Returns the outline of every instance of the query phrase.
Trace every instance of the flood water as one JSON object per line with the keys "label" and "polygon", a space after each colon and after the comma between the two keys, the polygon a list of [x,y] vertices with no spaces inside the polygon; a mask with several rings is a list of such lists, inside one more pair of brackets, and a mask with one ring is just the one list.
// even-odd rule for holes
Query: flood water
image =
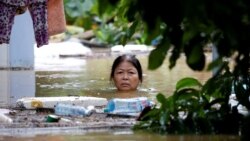
{"label": "flood water", "polygon": [[226,135],[206,135],[202,136],[188,135],[163,135],[148,133],[139,132],[123,131],[113,131],[111,132],[94,132],[74,134],[52,134],[40,135],[20,136],[0,136],[0,141],[81,141],[86,141],[84,140],[91,141],[240,141],[239,137],[235,136]]}
{"label": "flood water", "polygon": [[[0,71],[1,80],[0,81],[1,86],[0,87],[1,97],[0,106],[7,102],[12,102],[23,96],[34,96],[38,97],[57,96],[67,96],[71,95],[103,97],[107,98],[122,97],[130,97],[130,94],[121,95],[116,92],[112,84],[109,80],[109,75],[112,63],[117,54],[109,54],[109,55],[87,58],[48,58],[50,57],[39,58],[35,60],[35,69],[30,71]],[[183,136],[170,136],[139,132],[110,130],[111,131],[102,131],[88,132],[84,131],[64,132],[52,133],[54,132],[38,133],[34,133],[30,134],[26,133],[22,134],[15,134],[15,133],[8,135],[0,135],[0,141],[22,141],[26,140],[33,141],[33,140],[40,141],[50,141],[54,140],[61,141],[89,140],[110,141],[148,141],[152,140],[157,141],[191,141],[202,140],[206,141],[221,140],[227,140],[234,141],[239,140],[239,136],[215,136],[211,135],[207,136],[191,136],[187,135]],[[208,72],[195,72],[189,69],[186,65],[184,55],[178,61],[176,67],[170,71],[168,67],[169,65],[167,59],[161,67],[153,71],[147,69],[148,61],[148,54],[138,54],[137,57],[141,62],[143,69],[143,75],[144,79],[138,91],[135,95],[140,96],[146,96],[155,101],[156,94],[160,92],[169,97],[174,91],[176,82],[182,78],[187,77],[195,77],[203,83],[212,75]],[[207,61],[211,60],[211,54],[207,53]]]}
{"label": "flood water", "polygon": [[[47,64],[40,62],[37,65],[35,74],[36,76],[36,96],[55,96],[70,95],[93,96],[110,98],[119,96],[118,95],[113,87],[113,83],[109,81],[109,77],[112,63],[115,58],[118,54],[115,54],[105,57],[91,58],[86,59],[82,58],[75,59],[69,58],[60,59],[61,63],[53,64]],[[164,64],[159,68],[155,70],[148,70],[148,54],[140,54],[136,56],[140,61],[142,65],[143,71],[143,81],[141,85],[137,94],[146,96],[154,98],[156,94],[160,92],[167,96],[171,95],[174,91],[176,82],[182,78],[187,77],[193,77],[199,79],[203,84],[210,76],[211,78],[211,73],[206,71],[200,72],[195,72],[191,70],[186,66],[184,56],[179,60],[175,68],[171,70],[168,68],[169,64],[167,60],[165,60]],[[210,54],[208,54],[208,60],[210,60]]]}

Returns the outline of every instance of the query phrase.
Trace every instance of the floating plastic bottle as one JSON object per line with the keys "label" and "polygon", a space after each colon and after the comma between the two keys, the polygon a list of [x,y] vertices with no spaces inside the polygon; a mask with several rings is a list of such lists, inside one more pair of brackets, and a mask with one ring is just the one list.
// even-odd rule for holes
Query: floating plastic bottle
{"label": "floating plastic bottle", "polygon": [[4,114],[0,113],[0,123],[13,123],[13,120],[9,117]]}
{"label": "floating plastic bottle", "polygon": [[73,105],[69,104],[58,103],[58,105],[57,103],[55,107],[54,111],[55,109],[55,113],[56,115],[67,116],[87,116],[91,114],[94,110],[94,106],[88,106],[87,108],[80,106]]}
{"label": "floating plastic bottle", "polygon": [[109,100],[107,105],[105,109],[104,108],[104,112],[111,113],[137,113],[141,112],[144,108],[148,106],[152,106],[152,102],[147,99],[149,98],[145,97],[139,97],[135,98],[124,98],[126,99],[120,98],[116,98]]}

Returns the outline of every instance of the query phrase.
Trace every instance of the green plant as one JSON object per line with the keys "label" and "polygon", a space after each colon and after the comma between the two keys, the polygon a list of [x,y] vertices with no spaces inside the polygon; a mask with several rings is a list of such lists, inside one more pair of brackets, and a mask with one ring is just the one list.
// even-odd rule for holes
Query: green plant
{"label": "green plant", "polygon": [[[231,94],[232,88],[232,83],[240,83],[228,70],[221,75],[219,75],[210,79],[203,85],[197,80],[193,78],[184,78],[179,81],[176,85],[176,89],[173,95],[167,98],[164,95],[160,94],[157,95],[157,100],[161,106],[152,108],[149,112],[142,117],[141,122],[134,126],[134,130],[147,130],[160,133],[177,134],[238,134],[240,130],[241,132],[247,129],[242,129],[246,118],[249,118],[250,115],[244,116],[239,112],[237,108],[239,105],[232,106],[228,99]],[[239,93],[245,93],[248,99],[246,92],[250,90],[249,89],[248,87]],[[244,106],[246,106],[248,111],[249,111],[248,105],[250,104],[249,99]],[[249,83],[249,77],[244,83],[246,84]],[[243,85],[233,86],[238,89]],[[243,99],[239,99],[239,101],[244,99],[245,97]]]}
{"label": "green plant", "polygon": [[[182,80],[177,83],[176,90],[172,96],[166,98],[161,94],[157,95],[157,99],[161,104],[161,108],[155,108],[150,112],[136,129],[152,130],[157,132],[166,133],[219,133],[238,134],[241,130],[243,134],[248,130],[247,126],[241,127],[245,123],[249,123],[249,118],[242,117],[238,112],[237,106],[241,104],[249,110],[249,62],[250,58],[249,51],[250,42],[248,41],[250,30],[250,4],[248,0],[237,0],[233,1],[203,0],[198,1],[192,0],[159,1],[155,2],[144,0],[124,1],[126,0],[98,0],[104,2],[106,7],[102,7],[102,9],[119,7],[119,12],[117,18],[121,17],[127,19],[129,23],[135,23],[141,20],[144,25],[144,30],[146,37],[145,43],[149,44],[158,37],[162,37],[154,50],[149,54],[148,69],[153,70],[157,69],[165,61],[167,52],[171,54],[169,58],[170,66],[170,70],[174,67],[181,53],[185,53],[187,65],[194,71],[201,71],[205,69],[206,60],[204,53],[205,46],[212,45],[218,52],[218,57],[209,63],[208,70],[210,71],[217,69],[217,73],[202,86],[198,81],[191,78]],[[238,101],[238,105],[231,108],[228,103],[230,96],[232,87],[233,87]],[[234,61],[236,65],[229,69],[228,63],[224,61],[225,59]],[[180,112],[185,114],[185,118],[179,116]],[[220,105],[220,108],[214,108],[214,105]],[[188,87],[192,84],[197,87]],[[156,8],[152,13],[152,7]],[[179,85],[185,82],[186,85]]]}
{"label": "green plant", "polygon": [[[149,54],[148,69],[154,70],[161,66],[165,59],[167,53],[171,53],[169,60],[170,64],[169,69],[175,67],[176,63],[179,58],[181,53],[185,53],[187,65],[195,71],[200,71],[205,69],[206,60],[204,53],[205,46],[212,45],[218,52],[218,57],[209,64],[208,70],[218,69],[217,73],[203,85],[197,80],[190,78],[180,80],[177,84],[176,90],[172,96],[166,98],[161,94],[157,95],[157,99],[161,104],[160,108],[154,108],[136,129],[152,130],[157,132],[166,133],[222,133],[237,134],[241,131],[242,135],[247,135],[249,128],[249,116],[243,117],[238,113],[237,106],[231,107],[228,103],[230,96],[232,86],[240,105],[244,106],[249,110],[249,65],[250,61],[249,48],[250,44],[249,40],[250,34],[250,0],[235,0],[231,1],[221,0],[161,0],[157,1],[139,0],[127,1],[129,0],[97,0],[96,13],[102,20],[101,24],[104,29],[96,32],[101,39],[109,42],[125,44],[132,38],[134,34],[139,33],[144,38],[140,41],[149,45],[157,39],[156,48]],[[229,69],[225,59],[227,59],[235,62],[235,66]],[[109,27],[103,25],[110,22],[113,25]],[[180,112],[184,113],[185,117],[180,117]],[[220,107],[215,108],[215,105],[220,105]],[[112,31],[113,26],[116,31]],[[115,33],[118,37],[114,38]]]}

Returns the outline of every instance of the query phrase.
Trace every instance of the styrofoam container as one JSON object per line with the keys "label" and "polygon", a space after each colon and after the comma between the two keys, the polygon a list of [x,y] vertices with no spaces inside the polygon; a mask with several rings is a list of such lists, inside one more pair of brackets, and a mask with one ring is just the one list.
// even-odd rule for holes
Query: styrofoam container
{"label": "styrofoam container", "polygon": [[108,101],[106,98],[93,97],[85,96],[65,96],[63,97],[28,97],[22,98],[17,100],[16,105],[16,107],[21,108],[29,109],[44,108],[54,108],[56,104],[60,103],[77,105],[78,106],[82,106],[87,108],[88,106],[103,107],[107,105]]}

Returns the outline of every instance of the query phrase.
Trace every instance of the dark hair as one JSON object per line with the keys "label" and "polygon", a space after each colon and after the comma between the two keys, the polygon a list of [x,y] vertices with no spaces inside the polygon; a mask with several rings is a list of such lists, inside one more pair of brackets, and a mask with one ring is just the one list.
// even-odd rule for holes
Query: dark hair
{"label": "dark hair", "polygon": [[112,67],[110,77],[110,79],[111,81],[114,76],[114,74],[115,70],[120,63],[125,61],[129,62],[135,67],[138,72],[139,79],[142,83],[143,79],[142,75],[143,71],[142,73],[142,68],[140,63],[138,59],[134,56],[136,55],[124,54],[122,55],[117,57],[114,61]]}

